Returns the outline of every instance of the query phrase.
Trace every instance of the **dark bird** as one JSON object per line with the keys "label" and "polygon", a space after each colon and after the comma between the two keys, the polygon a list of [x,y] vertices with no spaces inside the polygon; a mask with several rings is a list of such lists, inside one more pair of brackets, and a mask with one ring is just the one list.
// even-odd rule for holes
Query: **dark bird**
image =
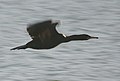
{"label": "dark bird", "polygon": [[27,30],[29,34],[32,39],[31,41],[24,45],[16,47],[11,49],[12,50],[19,49],[17,50],[22,49],[30,48],[37,49],[49,49],[54,47],[60,44],[61,43],[63,43],[76,40],[83,40],[94,39],[98,39],[98,37],[88,36],[90,35],[84,34],[76,35],[66,36],[63,34],[57,32],[56,28],[57,24],[58,26],[60,22],[56,21],[57,22],[53,22],[52,20],[49,20],[45,21],[29,25],[27,28]]}

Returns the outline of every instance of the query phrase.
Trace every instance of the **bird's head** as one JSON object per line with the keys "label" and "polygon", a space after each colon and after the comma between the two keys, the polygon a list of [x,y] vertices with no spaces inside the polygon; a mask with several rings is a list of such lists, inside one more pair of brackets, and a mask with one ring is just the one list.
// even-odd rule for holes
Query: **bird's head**
{"label": "bird's head", "polygon": [[91,36],[86,34],[81,34],[81,38],[85,40],[92,39],[98,39],[98,37]]}

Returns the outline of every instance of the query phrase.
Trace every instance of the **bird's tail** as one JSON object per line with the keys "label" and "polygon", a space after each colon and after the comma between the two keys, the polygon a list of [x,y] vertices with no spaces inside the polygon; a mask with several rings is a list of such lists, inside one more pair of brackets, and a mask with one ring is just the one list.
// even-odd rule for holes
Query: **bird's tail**
{"label": "bird's tail", "polygon": [[25,45],[21,45],[23,46],[19,46],[11,49],[9,50],[15,50],[18,49],[16,50],[22,49],[26,49],[28,47]]}

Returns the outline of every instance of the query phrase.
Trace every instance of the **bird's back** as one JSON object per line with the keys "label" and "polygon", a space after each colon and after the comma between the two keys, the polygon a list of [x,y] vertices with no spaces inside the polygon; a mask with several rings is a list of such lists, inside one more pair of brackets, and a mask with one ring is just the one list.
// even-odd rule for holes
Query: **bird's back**
{"label": "bird's back", "polygon": [[61,42],[61,37],[64,35],[59,34],[56,29],[56,24],[57,26],[58,22],[54,23],[50,20],[46,20],[48,21],[45,21],[33,24],[28,26],[27,30],[29,34],[33,40],[28,43],[29,47],[33,46],[31,47],[34,48],[38,48],[42,49],[43,48],[47,48],[45,49],[55,47],[57,45]]}

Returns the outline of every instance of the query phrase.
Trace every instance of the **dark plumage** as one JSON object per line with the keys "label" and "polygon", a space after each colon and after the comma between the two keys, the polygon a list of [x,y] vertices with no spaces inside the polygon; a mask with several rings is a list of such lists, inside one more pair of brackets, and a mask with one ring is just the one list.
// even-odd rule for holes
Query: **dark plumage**
{"label": "dark plumage", "polygon": [[86,34],[75,35],[67,36],[63,35],[65,34],[61,34],[57,32],[56,27],[59,23],[60,22],[52,22],[52,20],[46,20],[48,21],[44,21],[39,23],[32,24],[27,27],[27,30],[29,34],[32,39],[31,41],[24,45],[13,48],[10,50],[21,49],[31,48],[36,49],[49,49],[54,47],[60,44],[61,43],[70,42],[68,41],[77,40],[86,40],[94,38],[94,39],[98,39],[98,37],[93,37]]}

